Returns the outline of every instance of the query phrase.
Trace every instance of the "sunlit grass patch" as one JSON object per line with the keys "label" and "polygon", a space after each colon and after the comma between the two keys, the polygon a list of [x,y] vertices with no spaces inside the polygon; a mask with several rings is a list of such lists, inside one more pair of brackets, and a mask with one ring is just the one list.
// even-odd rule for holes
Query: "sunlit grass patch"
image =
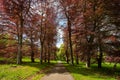
{"label": "sunlit grass patch", "polygon": [[[29,77],[37,73],[38,72],[39,72],[43,69],[50,66],[55,64],[55,60],[54,62],[53,60],[54,63],[49,64],[47,63],[40,64],[38,58],[35,63],[31,63],[29,58],[24,58],[23,60],[23,64],[22,65],[12,64],[14,63],[10,64],[0,64],[0,80],[25,80]],[[44,74],[39,74],[39,76],[42,76]]]}
{"label": "sunlit grass patch", "polygon": [[27,77],[34,74],[42,69],[48,65],[46,64],[41,65],[38,63],[30,63],[28,64],[24,65],[26,64],[22,65],[17,65],[15,66],[14,64],[6,65],[8,64],[2,65],[0,65],[0,80],[23,80]]}

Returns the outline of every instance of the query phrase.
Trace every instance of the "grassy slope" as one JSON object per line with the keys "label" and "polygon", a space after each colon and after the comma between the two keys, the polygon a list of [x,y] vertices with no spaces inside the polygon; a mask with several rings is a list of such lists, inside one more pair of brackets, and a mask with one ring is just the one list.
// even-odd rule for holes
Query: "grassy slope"
{"label": "grassy slope", "polygon": [[97,66],[97,64],[92,65],[92,67],[91,68],[87,68],[86,69],[85,64],[81,63],[78,65],[73,66],[66,64],[65,65],[68,70],[69,72],[70,70],[70,72],[75,79],[76,80],[117,80],[115,78],[119,75],[120,77],[120,65],[117,66],[117,71],[114,73],[112,70],[113,64],[105,64],[104,62],[103,67],[102,69],[98,69]]}
{"label": "grassy slope", "polygon": [[[40,66],[39,60],[36,60],[36,63],[30,63],[30,59],[26,58],[22,60],[25,62],[21,65],[11,64],[0,64],[0,80],[24,80],[28,77],[33,75],[37,73],[35,72],[39,72],[39,71],[47,66],[50,66],[54,64],[49,64],[45,63],[41,65]],[[38,78],[42,77],[40,76],[44,74],[39,74],[38,76],[40,77],[33,79],[36,80],[40,80]]]}

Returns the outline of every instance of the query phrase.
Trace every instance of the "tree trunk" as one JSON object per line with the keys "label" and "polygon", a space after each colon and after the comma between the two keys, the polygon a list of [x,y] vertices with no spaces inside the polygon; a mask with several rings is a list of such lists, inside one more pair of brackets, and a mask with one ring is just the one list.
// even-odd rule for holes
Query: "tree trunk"
{"label": "tree trunk", "polygon": [[66,57],[66,61],[69,65],[69,59],[68,50],[65,51]]}
{"label": "tree trunk", "polygon": [[[76,54],[76,64],[79,64],[79,58],[77,50],[77,44],[75,44],[75,46],[76,50],[74,51]],[[76,43],[77,43],[77,42],[76,41]]]}
{"label": "tree trunk", "polygon": [[71,24],[68,18],[68,26],[69,38],[69,43],[70,49],[71,61],[72,65],[74,65],[73,52],[72,46],[71,33]]}
{"label": "tree trunk", "polygon": [[115,63],[113,67],[113,71],[115,72],[116,71],[117,63]]}
{"label": "tree trunk", "polygon": [[35,62],[34,59],[34,54],[33,47],[33,43],[31,43],[31,62]]}
{"label": "tree trunk", "polygon": [[48,63],[50,63],[50,47],[48,43]]}
{"label": "tree trunk", "polygon": [[76,51],[76,64],[80,64],[79,63],[78,53]]}
{"label": "tree trunk", "polygon": [[98,68],[102,68],[102,64],[103,52],[100,51],[99,57],[98,60]]}
{"label": "tree trunk", "polygon": [[98,45],[99,49],[99,51],[100,55],[99,53],[98,64],[98,68],[102,68],[102,64],[103,54],[101,41],[100,36],[99,34],[99,41],[98,39],[99,43],[98,41],[99,47]]}
{"label": "tree trunk", "polygon": [[56,54],[54,50],[54,60],[56,60]]}
{"label": "tree trunk", "polygon": [[21,64],[22,62],[22,42],[23,30],[23,21],[22,14],[21,12],[20,22],[20,26],[18,32],[18,49],[17,60],[17,64]]}
{"label": "tree trunk", "polygon": [[40,55],[40,64],[44,63],[43,62],[43,42],[41,42],[41,46]]}
{"label": "tree trunk", "polygon": [[47,61],[47,57],[46,50],[48,49],[44,50],[44,56],[45,54],[44,59],[46,63]]}
{"label": "tree trunk", "polygon": [[17,64],[21,64],[22,62],[22,55],[21,52],[22,54],[21,48],[22,50],[22,46],[19,44],[18,43],[18,47],[17,60]]}
{"label": "tree trunk", "polygon": [[35,62],[34,57],[34,51],[32,49],[31,56],[31,62]]}
{"label": "tree trunk", "polygon": [[91,63],[91,60],[90,51],[87,55],[86,63],[86,67],[89,68]]}
{"label": "tree trunk", "polygon": [[34,60],[34,56],[33,45],[32,33],[31,31],[31,39],[30,37],[31,41],[31,62],[36,62]]}

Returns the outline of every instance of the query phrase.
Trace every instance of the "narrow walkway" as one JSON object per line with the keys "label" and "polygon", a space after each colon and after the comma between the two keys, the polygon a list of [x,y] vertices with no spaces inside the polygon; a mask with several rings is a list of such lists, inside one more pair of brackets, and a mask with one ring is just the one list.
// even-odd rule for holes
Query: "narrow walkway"
{"label": "narrow walkway", "polygon": [[66,69],[62,63],[58,63],[54,68],[53,66],[53,69],[47,73],[44,77],[41,78],[41,80],[74,80],[72,76],[70,74]]}

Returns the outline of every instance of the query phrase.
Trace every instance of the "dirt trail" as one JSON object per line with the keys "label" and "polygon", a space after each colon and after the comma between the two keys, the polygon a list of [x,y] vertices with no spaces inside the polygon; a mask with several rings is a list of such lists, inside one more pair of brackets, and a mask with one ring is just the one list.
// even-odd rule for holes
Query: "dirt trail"
{"label": "dirt trail", "polygon": [[74,80],[72,76],[70,74],[66,69],[62,63],[58,63],[55,67],[52,68],[54,69],[52,69],[44,76],[39,80]]}

